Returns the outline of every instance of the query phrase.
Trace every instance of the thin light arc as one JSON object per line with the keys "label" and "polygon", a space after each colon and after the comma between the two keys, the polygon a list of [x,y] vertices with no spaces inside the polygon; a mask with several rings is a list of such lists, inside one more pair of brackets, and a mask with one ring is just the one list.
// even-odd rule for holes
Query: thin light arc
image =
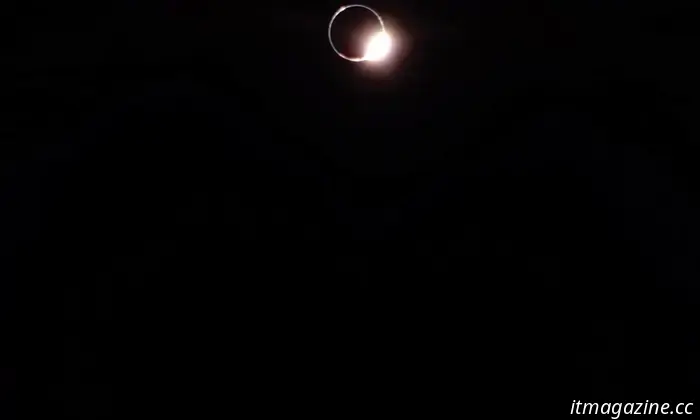
{"label": "thin light arc", "polygon": [[331,31],[333,23],[339,14],[346,10],[350,8],[356,7],[363,8],[369,11],[374,14],[377,18],[380,24],[381,28],[381,32],[386,32],[385,27],[383,20],[379,14],[373,9],[368,6],[360,4],[352,4],[340,7],[334,14],[331,19],[328,28],[328,36],[329,42],[335,53],[342,58],[349,61],[354,62],[360,62],[369,61],[364,57],[349,57],[340,52],[335,46],[332,40]]}

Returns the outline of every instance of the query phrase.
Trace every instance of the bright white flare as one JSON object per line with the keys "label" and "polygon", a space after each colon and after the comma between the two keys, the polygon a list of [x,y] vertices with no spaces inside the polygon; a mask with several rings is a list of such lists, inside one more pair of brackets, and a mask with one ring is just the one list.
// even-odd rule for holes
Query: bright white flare
{"label": "bright white flare", "polygon": [[392,38],[384,31],[380,31],[371,36],[366,46],[365,53],[363,59],[367,61],[380,61],[386,58],[390,52],[392,47]]}

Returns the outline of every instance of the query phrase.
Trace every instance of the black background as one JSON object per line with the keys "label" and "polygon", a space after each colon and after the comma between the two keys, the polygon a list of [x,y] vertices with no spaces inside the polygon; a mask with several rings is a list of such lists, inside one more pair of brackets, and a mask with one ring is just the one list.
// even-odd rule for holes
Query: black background
{"label": "black background", "polygon": [[442,416],[457,409],[462,417],[483,410],[558,417],[569,414],[571,401],[690,401],[698,392],[698,200],[698,40],[698,5],[620,0],[376,1],[368,4],[401,29],[402,50],[384,71],[367,71],[334,55],[326,39],[327,21],[341,3],[181,1],[6,7],[14,32],[4,66],[13,73],[5,81],[0,190],[1,300],[4,316],[2,382],[4,419],[38,409],[45,418],[127,418],[216,411],[317,415]]}

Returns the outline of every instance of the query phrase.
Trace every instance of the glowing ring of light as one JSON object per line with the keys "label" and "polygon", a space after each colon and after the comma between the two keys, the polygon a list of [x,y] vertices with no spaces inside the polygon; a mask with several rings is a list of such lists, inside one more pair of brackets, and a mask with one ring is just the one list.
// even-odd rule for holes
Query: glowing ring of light
{"label": "glowing ring of light", "polygon": [[342,6],[335,12],[330,21],[328,28],[328,38],[332,48],[337,55],[346,60],[353,62],[361,62],[368,61],[366,55],[363,57],[349,57],[340,52],[335,46],[332,40],[331,32],[332,26],[335,20],[339,14],[348,9],[356,7],[363,8],[369,11],[376,16],[380,24],[382,33],[386,33],[386,32],[383,20],[379,14],[376,11],[369,7],[361,4],[352,4],[350,5]]}

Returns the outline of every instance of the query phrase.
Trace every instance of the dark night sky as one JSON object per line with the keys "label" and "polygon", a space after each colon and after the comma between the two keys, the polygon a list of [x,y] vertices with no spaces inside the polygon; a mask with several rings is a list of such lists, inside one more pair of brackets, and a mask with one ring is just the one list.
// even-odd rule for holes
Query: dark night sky
{"label": "dark night sky", "polygon": [[572,399],[599,401],[689,401],[700,389],[700,358],[695,318],[700,300],[699,152],[698,6],[618,0],[378,1],[367,3],[400,29],[401,51],[384,71],[369,72],[334,55],[326,39],[327,20],[342,3],[235,2],[174,0],[159,2],[122,1],[109,6],[8,9],[16,34],[4,66],[12,70],[2,94],[11,104],[3,116],[0,156],[0,293],[8,355],[0,365],[1,419],[37,409],[46,418],[127,418],[223,408],[236,412],[251,404],[262,412],[342,414],[380,404],[384,414],[422,413],[425,418],[456,409],[464,416],[493,406],[514,414],[567,416]]}

